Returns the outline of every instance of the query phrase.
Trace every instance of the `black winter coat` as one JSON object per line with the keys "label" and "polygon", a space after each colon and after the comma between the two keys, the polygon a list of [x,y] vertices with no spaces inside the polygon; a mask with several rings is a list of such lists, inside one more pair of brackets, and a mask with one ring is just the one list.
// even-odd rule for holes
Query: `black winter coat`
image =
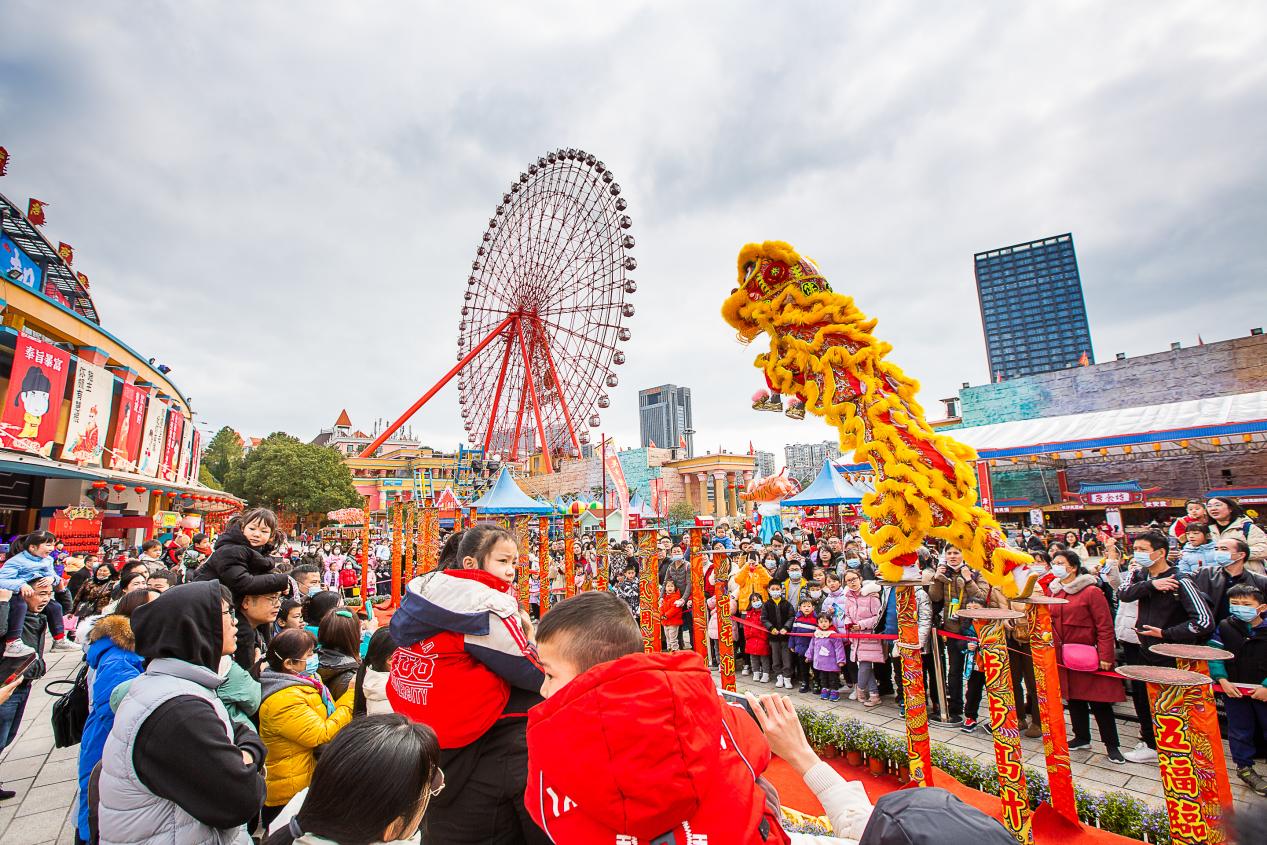
{"label": "black winter coat", "polygon": [[[763,603],[762,610],[762,619],[764,627],[769,631],[778,630],[791,630],[796,613],[791,604],[785,599],[776,600],[770,599]],[[786,643],[788,638],[786,635],[777,635],[771,634],[769,638],[772,643],[777,642]]]}
{"label": "black winter coat", "polygon": [[290,584],[287,575],[274,572],[274,562],[251,546],[240,529],[231,527],[218,537],[213,553],[193,574],[190,580],[194,582],[216,580],[231,590],[235,605],[240,604],[244,596],[285,592]]}
{"label": "black winter coat", "polygon": [[[1129,582],[1119,589],[1118,598],[1122,601],[1138,601],[1138,615],[1135,628],[1140,633],[1147,626],[1156,627],[1164,633],[1161,638],[1141,634],[1140,639],[1145,663],[1156,665],[1174,665],[1172,660],[1153,655],[1148,647],[1160,643],[1205,644],[1214,630],[1214,618],[1206,599],[1199,591],[1193,580],[1172,566],[1154,577],[1145,568],[1136,571]],[[1178,589],[1170,591],[1158,590],[1153,585],[1153,581],[1163,578],[1175,578],[1178,582]]]}
{"label": "black winter coat", "polygon": [[1232,659],[1224,661],[1224,667],[1230,680],[1236,683],[1255,685],[1263,684],[1267,679],[1267,628],[1261,625],[1251,630],[1246,622],[1230,617],[1221,622],[1218,627],[1218,639],[1224,648],[1235,655]]}

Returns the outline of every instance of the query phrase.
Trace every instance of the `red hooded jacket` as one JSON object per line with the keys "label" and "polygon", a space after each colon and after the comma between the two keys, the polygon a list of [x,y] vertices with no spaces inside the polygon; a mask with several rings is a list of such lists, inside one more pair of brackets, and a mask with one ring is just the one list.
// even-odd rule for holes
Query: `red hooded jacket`
{"label": "red hooded jacket", "polygon": [[596,843],[699,845],[786,845],[789,841],[756,778],[767,768],[772,754],[756,723],[744,712],[722,704],[711,675],[700,657],[692,652],[631,655],[591,668],[530,712],[527,735],[529,761],[525,804],[532,817],[558,845],[592,845]]}

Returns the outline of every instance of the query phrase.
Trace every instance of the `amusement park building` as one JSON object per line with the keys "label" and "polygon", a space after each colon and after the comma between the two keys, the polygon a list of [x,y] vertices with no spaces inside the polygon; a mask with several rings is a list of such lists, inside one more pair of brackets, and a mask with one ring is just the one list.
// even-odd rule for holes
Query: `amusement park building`
{"label": "amusement park building", "polygon": [[497,464],[484,464],[481,452],[460,448],[452,453],[442,452],[420,444],[412,435],[392,437],[371,457],[361,457],[362,452],[374,437],[354,428],[345,409],[331,428],[323,429],[311,442],[315,445],[324,445],[339,451],[353,476],[353,482],[358,494],[369,499],[371,511],[380,511],[393,502],[437,496],[446,488],[451,488],[461,501],[476,499],[497,475]]}
{"label": "amusement park building", "polygon": [[[1267,401],[1267,338],[1256,328],[1247,336],[1185,348],[1175,343],[1169,351],[1048,372],[961,390],[958,407],[962,420],[939,430],[962,439],[990,459],[994,507],[1003,512],[1042,511],[1059,526],[1082,520],[1098,522],[1104,517],[1103,502],[1124,501],[1136,525],[1178,513],[1185,499],[1222,491],[1253,504],[1267,502],[1267,436],[1263,435],[1267,414],[1255,411]],[[1018,433],[1008,443],[1006,432]]]}
{"label": "amusement park building", "polygon": [[109,540],[130,544],[178,524],[187,530],[208,513],[221,517],[238,507],[237,499],[198,484],[202,441],[191,405],[169,377],[166,367],[137,351],[102,326],[84,274],[72,270],[73,252],[53,246],[15,203],[0,194],[0,247],[4,273],[0,278],[0,390],[4,390],[4,407],[0,415],[0,532],[4,537],[45,527],[75,540],[66,544],[85,551]]}

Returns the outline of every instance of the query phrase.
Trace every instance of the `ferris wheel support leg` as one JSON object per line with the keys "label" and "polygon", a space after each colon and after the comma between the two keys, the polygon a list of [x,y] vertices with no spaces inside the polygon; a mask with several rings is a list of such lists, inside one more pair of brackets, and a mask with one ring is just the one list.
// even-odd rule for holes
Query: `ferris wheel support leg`
{"label": "ferris wheel support leg", "polygon": [[521,324],[516,323],[515,329],[518,336],[519,345],[524,359],[525,371],[525,377],[532,404],[538,432],[543,462],[543,469],[546,474],[551,474],[553,470],[549,452],[549,443],[546,437],[543,421],[540,410],[536,388],[532,375],[531,362],[523,335]]}
{"label": "ferris wheel support leg", "polygon": [[[581,448],[564,394],[549,347],[549,343],[543,340],[540,345],[545,355],[558,395],[563,415],[568,428],[569,435],[579,457],[581,453]],[[548,337],[542,321],[538,318],[534,318],[540,333],[543,337]]]}
{"label": "ferris wheel support leg", "polygon": [[511,353],[514,344],[511,332],[506,332],[506,349],[504,354],[493,404],[489,419],[488,430],[484,438],[483,449],[486,458],[489,450],[495,426],[496,419]]}
{"label": "ferris wheel support leg", "polygon": [[363,450],[359,457],[369,457],[396,432],[424,405],[508,326],[517,318],[512,314],[506,318],[415,403]]}

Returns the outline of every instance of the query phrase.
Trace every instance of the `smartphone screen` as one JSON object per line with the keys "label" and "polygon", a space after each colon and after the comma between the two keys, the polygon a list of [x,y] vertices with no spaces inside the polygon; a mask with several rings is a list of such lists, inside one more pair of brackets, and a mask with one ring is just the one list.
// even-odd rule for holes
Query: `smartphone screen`
{"label": "smartphone screen", "polygon": [[10,683],[23,673],[34,663],[38,655],[33,653],[24,657],[16,658],[5,658],[0,661],[0,677],[4,678],[0,686],[6,685]]}
{"label": "smartphone screen", "polygon": [[759,725],[761,724],[757,719],[751,705],[744,695],[735,692],[719,689],[718,692],[723,702],[728,705],[745,711]]}

